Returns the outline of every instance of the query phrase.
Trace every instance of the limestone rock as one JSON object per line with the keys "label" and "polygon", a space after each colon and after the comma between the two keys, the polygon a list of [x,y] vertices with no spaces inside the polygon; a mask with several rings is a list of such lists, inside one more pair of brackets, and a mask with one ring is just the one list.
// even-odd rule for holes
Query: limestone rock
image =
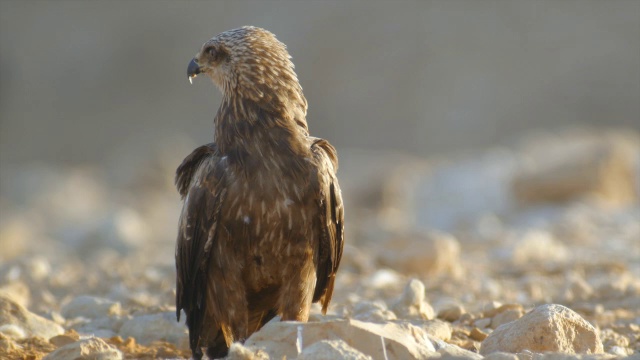
{"label": "limestone rock", "polygon": [[46,360],[79,360],[84,359],[115,360],[119,360],[123,359],[122,353],[117,349],[109,345],[100,338],[86,338],[63,346],[43,358]]}
{"label": "limestone rock", "polygon": [[131,337],[141,344],[147,345],[155,341],[161,340],[174,344],[180,348],[189,348],[188,341],[188,334],[186,326],[184,322],[186,317],[182,315],[180,323],[176,321],[176,316],[175,312],[165,312],[161,313],[138,316],[124,322],[118,334],[124,338]]}
{"label": "limestone rock", "polygon": [[496,352],[486,355],[484,360],[519,360],[518,356],[514,354],[502,352]]}
{"label": "limestone rock", "polygon": [[396,323],[374,324],[351,319],[349,320],[337,320],[319,323],[277,322],[271,321],[248,339],[244,345],[251,349],[262,349],[268,353],[271,358],[294,358],[298,355],[296,347],[298,330],[300,326],[303,349],[323,340],[342,340],[351,347],[363,353],[376,359],[384,359],[382,344],[383,339],[389,358],[408,359],[423,359],[436,354],[435,349],[428,336],[422,329],[407,323]]}
{"label": "limestone rock", "polygon": [[385,303],[382,301],[359,301],[354,307],[351,316],[354,319],[366,322],[371,322],[382,323],[390,320],[394,320],[397,318],[394,312],[388,310]]}
{"label": "limestone rock", "polygon": [[228,354],[225,359],[230,360],[270,360],[268,354],[260,349],[254,351],[246,347],[242,343],[236,342],[230,346]]}
{"label": "limestone rock", "polygon": [[14,281],[0,287],[0,295],[10,299],[24,307],[29,307],[31,299],[31,293],[28,285],[21,281]]}
{"label": "limestone rock", "polygon": [[454,302],[452,302],[444,305],[438,312],[437,318],[450,322],[458,320],[462,315],[466,313],[466,311],[462,305]]}
{"label": "limestone rock", "polygon": [[484,355],[499,351],[504,352],[516,353],[526,350],[537,352],[590,353],[603,353],[603,345],[594,327],[572,310],[560,305],[552,304],[545,304],[537,307],[518,320],[501,325],[482,342],[480,353]]}
{"label": "limestone rock", "polygon": [[83,295],[75,298],[69,303],[62,307],[62,315],[66,318],[70,319],[78,317],[83,317],[91,319],[112,315],[117,315],[121,312],[121,307],[120,303],[108,299]]}
{"label": "limestone rock", "polygon": [[56,336],[49,339],[49,342],[57,347],[61,347],[78,341],[80,340],[80,337],[78,333],[72,330],[64,334]]}
{"label": "limestone rock", "polygon": [[408,274],[413,274],[421,276],[450,275],[457,277],[461,276],[463,270],[461,266],[460,256],[461,248],[457,239],[452,235],[441,232],[430,232],[426,233],[409,234],[392,237],[383,246],[384,251],[379,254],[380,262],[384,265],[403,273]]}
{"label": "limestone rock", "polygon": [[474,352],[467,350],[455,345],[448,344],[437,351],[441,354],[441,359],[470,360],[479,360],[483,358],[482,356]]}
{"label": "limestone rock", "polygon": [[392,311],[401,319],[421,319],[426,320],[435,318],[434,310],[429,303],[425,301],[425,285],[419,280],[414,278],[414,279],[409,280],[402,294],[392,307]]}
{"label": "limestone rock", "polygon": [[451,338],[453,329],[450,323],[437,319],[429,320],[420,324],[413,324],[419,326],[428,334],[435,338],[445,341],[449,341]]}
{"label": "limestone rock", "polygon": [[29,311],[17,303],[5,297],[0,296],[0,323],[4,326],[12,325],[15,334],[18,328],[24,333],[25,337],[32,337],[37,336],[48,339],[54,336],[62,334],[64,330],[61,326],[51,321]]}
{"label": "limestone rock", "polygon": [[351,360],[372,360],[372,357],[366,355],[350,346],[345,342],[341,340],[322,340],[311,345],[303,350],[296,360],[332,360],[336,359]]}
{"label": "limestone rock", "polygon": [[517,265],[530,264],[543,264],[551,262],[556,263],[566,261],[570,253],[566,246],[555,238],[550,232],[539,230],[529,230],[519,236],[515,239],[512,251],[512,262]]}
{"label": "limestone rock", "polygon": [[521,162],[522,166],[516,173],[512,185],[514,195],[521,203],[530,204],[545,202],[562,202],[588,195],[597,197],[611,204],[622,205],[631,203],[638,198],[638,180],[637,167],[640,144],[632,138],[619,134],[612,133],[601,136],[588,136],[573,139],[569,142],[561,138],[552,139],[537,142],[524,151],[525,161]]}
{"label": "limestone rock", "polygon": [[505,311],[501,312],[494,316],[491,320],[491,328],[495,329],[502,325],[520,318],[524,315],[524,311],[521,309],[510,309]]}

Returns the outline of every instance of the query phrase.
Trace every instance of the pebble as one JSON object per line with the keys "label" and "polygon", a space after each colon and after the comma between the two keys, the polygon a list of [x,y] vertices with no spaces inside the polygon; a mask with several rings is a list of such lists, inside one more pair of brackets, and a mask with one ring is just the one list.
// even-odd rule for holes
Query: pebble
{"label": "pebble", "polygon": [[466,313],[466,311],[462,305],[455,303],[449,303],[438,312],[437,317],[438,318],[446,321],[453,322],[459,319],[462,315]]}
{"label": "pebble", "polygon": [[420,280],[413,278],[406,285],[402,294],[395,302],[391,309],[400,319],[420,319],[427,320],[435,318],[434,310],[429,303],[425,301],[425,286]]}
{"label": "pebble", "polygon": [[65,318],[70,319],[78,317],[83,317],[91,319],[112,315],[118,315],[121,311],[121,307],[120,303],[109,299],[83,295],[75,298],[66,305],[62,307],[62,314]]}
{"label": "pebble", "polygon": [[69,360],[67,359],[84,360],[96,359],[103,360],[123,360],[123,355],[119,350],[108,344],[103,340],[99,338],[91,337],[93,338],[82,339],[78,341],[70,343],[59,348],[42,359],[45,360]]}
{"label": "pebble", "polygon": [[181,321],[177,322],[175,311],[136,316],[124,322],[118,334],[124,338],[130,337],[135,338],[138,343],[146,345],[159,340],[168,342],[174,344],[180,348],[188,348],[188,334],[185,322],[186,316],[181,316]]}
{"label": "pebble", "polygon": [[362,301],[357,303],[354,307],[352,312],[351,317],[357,320],[368,322],[381,323],[397,319],[395,313],[387,309],[386,304],[382,301]]}
{"label": "pebble", "polygon": [[523,310],[519,309],[510,309],[499,313],[492,318],[490,328],[495,329],[499,327],[499,326],[521,318],[524,314]]}
{"label": "pebble", "polygon": [[384,265],[403,273],[424,276],[447,275],[458,277],[463,273],[462,264],[460,260],[461,247],[459,242],[453,235],[442,232],[433,232],[400,235],[389,238],[387,242],[382,245],[382,250],[379,254],[380,262]]}

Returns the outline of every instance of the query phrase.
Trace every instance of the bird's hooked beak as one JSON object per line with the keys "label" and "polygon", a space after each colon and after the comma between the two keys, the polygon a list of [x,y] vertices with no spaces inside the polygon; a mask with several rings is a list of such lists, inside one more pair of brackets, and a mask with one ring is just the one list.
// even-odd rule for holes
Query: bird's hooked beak
{"label": "bird's hooked beak", "polygon": [[187,73],[190,83],[192,83],[192,78],[194,78],[199,74],[201,73],[201,69],[197,62],[196,63],[195,58],[193,58],[190,62],[188,66]]}

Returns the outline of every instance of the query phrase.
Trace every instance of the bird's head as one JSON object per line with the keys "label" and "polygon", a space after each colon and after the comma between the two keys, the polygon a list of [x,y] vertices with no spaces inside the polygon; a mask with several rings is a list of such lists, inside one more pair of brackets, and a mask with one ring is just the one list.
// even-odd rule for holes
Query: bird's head
{"label": "bird's head", "polygon": [[251,26],[246,26],[221,33],[203,44],[200,50],[188,65],[187,74],[190,81],[200,73],[210,77],[227,97],[239,97],[262,104],[284,103],[285,106],[293,103],[304,108],[306,114],[306,103],[289,55],[284,44],[276,39],[272,33],[266,30]]}

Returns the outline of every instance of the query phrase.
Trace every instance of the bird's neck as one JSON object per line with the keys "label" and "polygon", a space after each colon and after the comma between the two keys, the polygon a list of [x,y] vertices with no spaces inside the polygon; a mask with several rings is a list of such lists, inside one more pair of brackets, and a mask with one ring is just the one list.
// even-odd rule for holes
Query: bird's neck
{"label": "bird's neck", "polygon": [[247,156],[263,156],[270,154],[287,156],[293,154],[305,155],[309,151],[307,144],[308,131],[304,113],[295,108],[291,109],[282,103],[280,107],[267,106],[239,97],[224,96],[222,102],[215,119],[215,141],[221,153],[225,155],[243,153]]}

